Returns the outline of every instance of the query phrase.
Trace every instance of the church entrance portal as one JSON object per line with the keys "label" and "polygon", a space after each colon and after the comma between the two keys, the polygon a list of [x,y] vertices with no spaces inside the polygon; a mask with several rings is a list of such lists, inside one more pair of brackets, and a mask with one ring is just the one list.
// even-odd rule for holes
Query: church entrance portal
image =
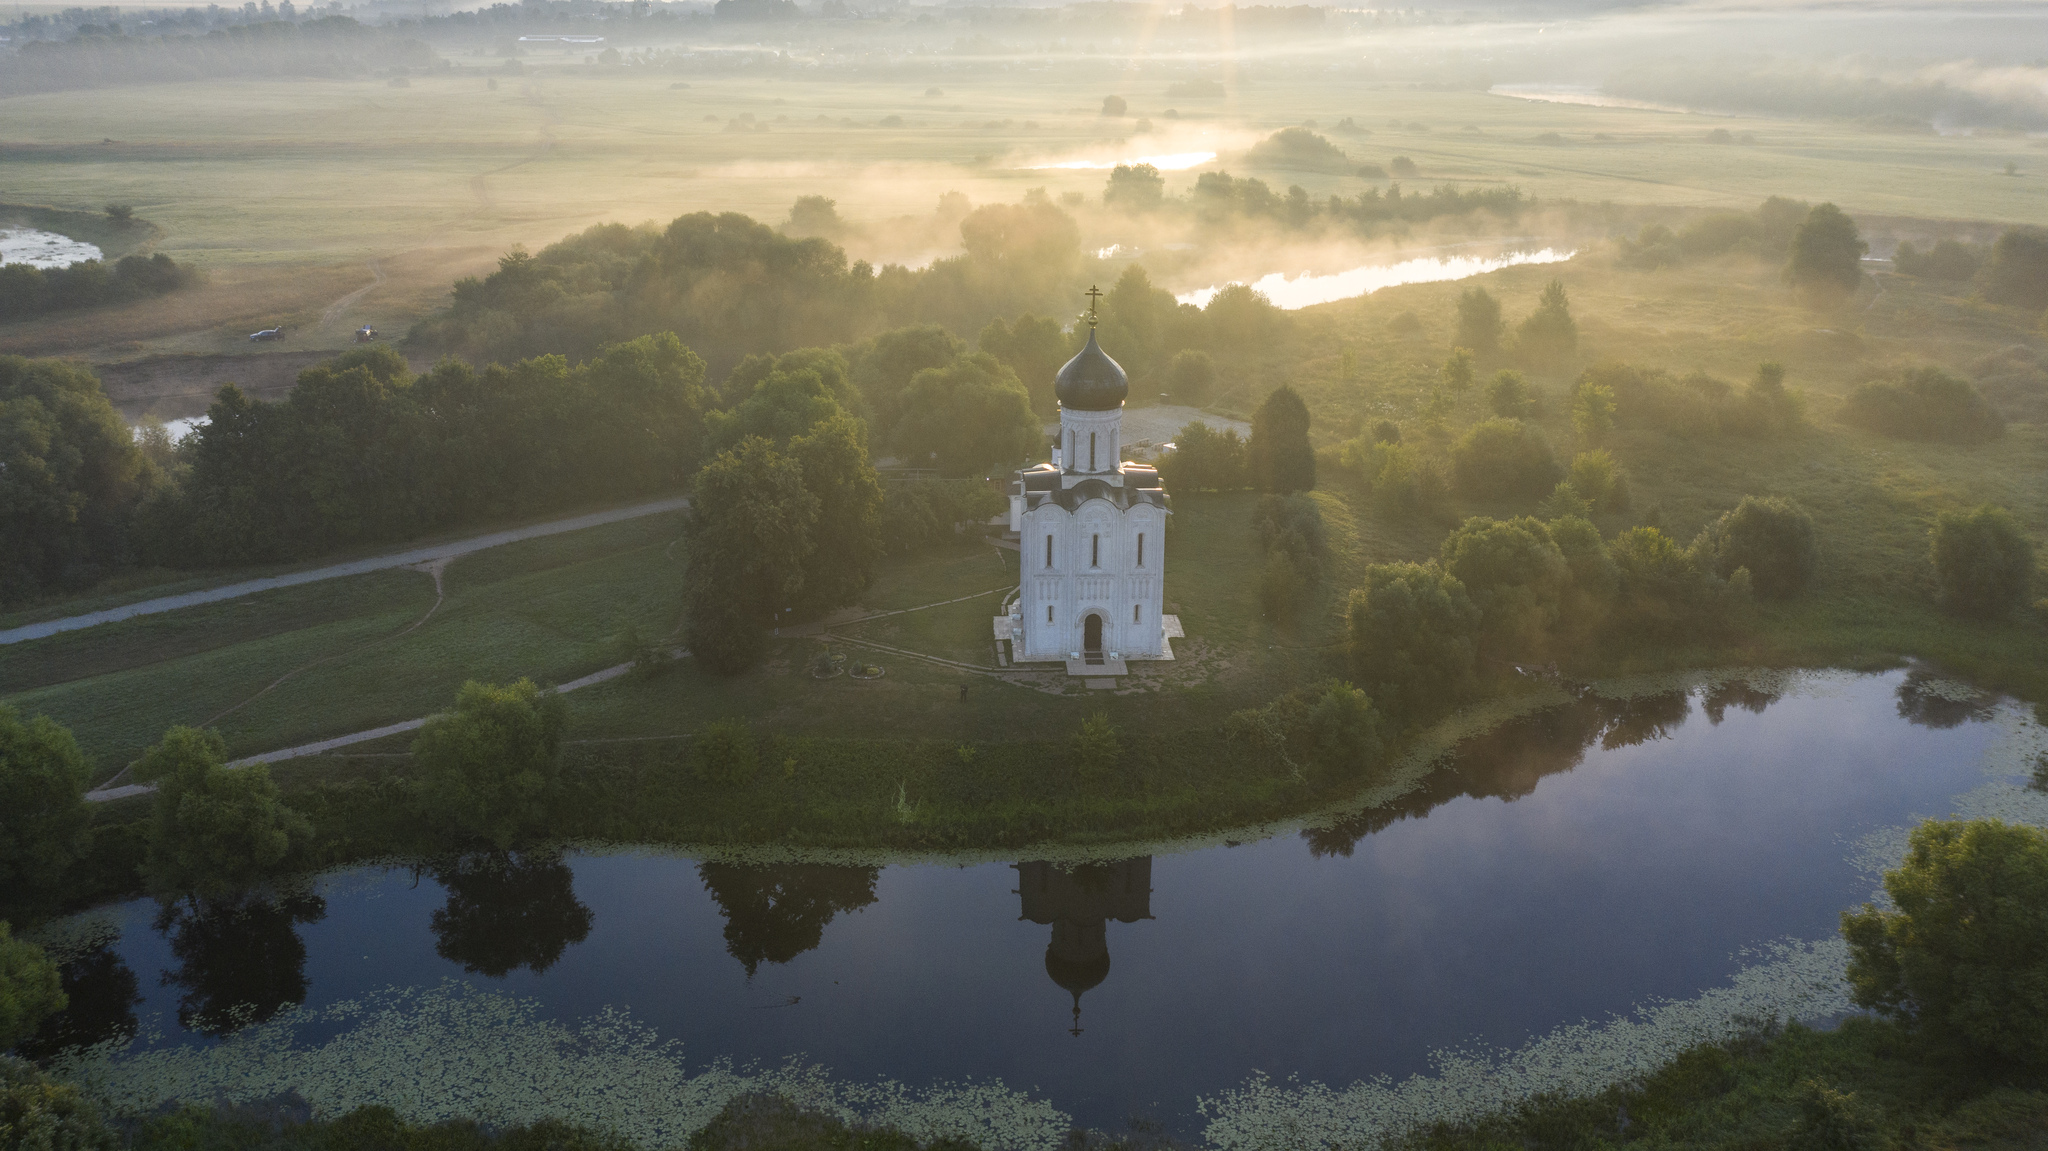
{"label": "church entrance portal", "polygon": [[1099,664],[1103,662],[1103,620],[1100,615],[1091,613],[1085,617],[1083,651],[1085,661],[1092,664]]}

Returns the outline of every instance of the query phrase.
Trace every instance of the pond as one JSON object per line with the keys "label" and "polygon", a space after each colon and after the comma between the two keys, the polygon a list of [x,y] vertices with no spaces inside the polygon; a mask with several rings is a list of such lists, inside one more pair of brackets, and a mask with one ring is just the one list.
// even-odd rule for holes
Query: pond
{"label": "pond", "polygon": [[31,228],[13,227],[0,227],[0,264],[22,264],[45,269],[66,267],[72,264],[103,258],[103,251],[95,245],[56,233]]}
{"label": "pond", "polygon": [[1574,1059],[1652,1058],[1743,1013],[1840,1014],[1838,912],[1866,900],[1915,819],[1990,808],[2041,816],[2022,766],[2048,744],[2023,711],[1916,673],[1707,680],[1619,697],[1587,693],[1465,739],[1402,800],[1316,829],[1062,868],[1041,862],[747,865],[639,849],[349,870],[272,904],[162,911],[147,901],[105,910],[71,925],[72,1039],[134,1039],[82,1064],[108,1097],[130,1103],[299,1090],[322,1106],[388,1101],[424,1117],[479,1111],[505,1118],[560,1112],[673,1144],[743,1087],[769,1087],[929,1132],[958,1129],[998,1144],[1046,1147],[1069,1120],[1110,1131],[1136,1115],[1182,1137],[1241,1147],[1257,1125],[1303,1120],[1367,1130],[1392,1114],[1439,1114],[1457,1073],[1512,1078],[1519,1060],[1556,1078],[1561,1042]]}

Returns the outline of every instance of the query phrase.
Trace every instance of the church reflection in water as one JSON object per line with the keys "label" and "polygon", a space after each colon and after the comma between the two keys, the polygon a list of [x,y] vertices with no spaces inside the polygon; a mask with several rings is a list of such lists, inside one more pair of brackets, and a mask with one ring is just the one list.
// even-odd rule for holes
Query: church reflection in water
{"label": "church reflection in water", "polygon": [[1045,861],[1015,863],[1022,906],[1020,918],[1053,928],[1043,961],[1049,977],[1073,996],[1071,1035],[1080,1035],[1081,995],[1106,980],[1111,964],[1106,932],[1108,920],[1130,923],[1150,919],[1151,856],[1065,867]]}

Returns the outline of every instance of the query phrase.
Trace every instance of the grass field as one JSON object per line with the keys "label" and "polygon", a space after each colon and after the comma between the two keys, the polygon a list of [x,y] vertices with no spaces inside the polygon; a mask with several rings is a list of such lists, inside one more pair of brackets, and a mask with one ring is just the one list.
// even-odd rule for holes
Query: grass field
{"label": "grass field", "polygon": [[[1357,177],[1248,167],[1237,153],[1283,125],[1354,118],[1370,136],[1331,136],[1358,161],[1415,160],[1420,181],[1509,182],[1540,198],[1647,205],[1748,206],[1772,193],[1838,202],[1853,212],[1944,220],[2026,221],[2048,218],[2048,180],[2029,170],[2044,159],[2023,137],[1884,133],[1838,124],[1563,105],[1272,67],[1226,101],[1168,100],[1165,78],[1121,75],[1098,66],[1055,62],[1040,70],[993,68],[948,75],[943,98],[927,97],[918,78],[697,74],[679,91],[668,71],[544,65],[490,87],[483,62],[458,60],[458,67],[394,89],[374,80],[223,80],[9,97],[0,140],[5,200],[95,210],[108,201],[128,202],[164,232],[157,248],[208,271],[206,286],[123,308],[0,328],[0,349],[123,359],[149,352],[244,352],[254,323],[287,323],[286,348],[339,346],[361,322],[394,332],[439,303],[453,279],[483,270],[515,242],[537,247],[595,222],[661,220],[694,210],[735,210],[779,222],[797,195],[829,193],[854,223],[878,226],[931,211],[940,193],[958,189],[974,202],[1015,201],[1033,186],[1099,198],[1104,172],[1031,168],[1035,164],[1215,150],[1217,162],[1167,176],[1176,193],[1216,166],[1322,194],[1365,190]],[[953,249],[951,231],[880,228],[874,241],[849,243],[855,257],[917,262]],[[1081,212],[1089,248],[1133,240],[1117,217]],[[1095,106],[1111,90],[1130,99],[1130,117],[1104,121]],[[1713,128],[1754,135],[1750,146],[1708,143]],[[724,131],[741,114],[767,124],[767,132]],[[1290,269],[1246,266],[1230,274],[1248,277]]]}

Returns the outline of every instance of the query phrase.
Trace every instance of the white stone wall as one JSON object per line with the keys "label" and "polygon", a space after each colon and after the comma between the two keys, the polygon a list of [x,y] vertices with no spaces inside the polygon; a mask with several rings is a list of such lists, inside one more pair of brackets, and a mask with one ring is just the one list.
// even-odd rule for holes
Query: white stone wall
{"label": "white stone wall", "polygon": [[[1098,411],[1070,411],[1062,408],[1060,439],[1063,470],[1071,475],[1106,475],[1116,472],[1120,463],[1121,410]],[[1091,467],[1091,436],[1093,440],[1093,467]]]}
{"label": "white stone wall", "polygon": [[[1022,639],[1016,658],[1022,661],[1065,660],[1071,652],[1082,651],[1086,616],[1093,613],[1103,617],[1103,651],[1133,656],[1157,656],[1163,652],[1162,609],[1166,510],[1146,503],[1121,511],[1106,499],[1090,499],[1071,514],[1050,500],[1022,515],[1020,537],[1020,599]],[[1052,566],[1046,564],[1046,537],[1052,537]],[[1138,536],[1144,536],[1143,565],[1138,564]]]}

